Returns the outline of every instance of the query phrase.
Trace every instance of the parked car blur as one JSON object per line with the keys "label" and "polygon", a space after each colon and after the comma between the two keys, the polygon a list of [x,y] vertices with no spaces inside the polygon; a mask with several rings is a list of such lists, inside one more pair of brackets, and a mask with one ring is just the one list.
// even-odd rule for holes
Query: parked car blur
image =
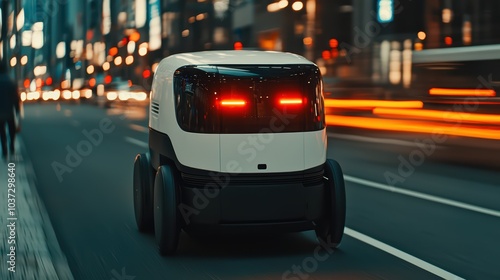
{"label": "parked car blur", "polygon": [[98,103],[99,105],[103,105],[106,107],[110,107],[114,105],[123,104],[146,104],[149,98],[149,94],[143,86],[137,85],[132,85],[128,82],[124,81],[118,81],[110,84],[104,87],[104,94],[99,98]]}

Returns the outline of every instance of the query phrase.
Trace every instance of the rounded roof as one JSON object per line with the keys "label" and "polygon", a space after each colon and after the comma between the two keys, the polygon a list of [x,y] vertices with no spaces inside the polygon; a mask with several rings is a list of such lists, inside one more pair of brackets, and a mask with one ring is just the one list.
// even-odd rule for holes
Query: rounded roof
{"label": "rounded roof", "polygon": [[187,65],[219,65],[242,64],[258,64],[262,65],[277,64],[315,64],[300,55],[291,53],[271,51],[233,50],[224,50],[222,51],[206,51],[176,54],[169,56],[162,61],[162,63],[166,63],[170,69],[175,68],[175,69]]}

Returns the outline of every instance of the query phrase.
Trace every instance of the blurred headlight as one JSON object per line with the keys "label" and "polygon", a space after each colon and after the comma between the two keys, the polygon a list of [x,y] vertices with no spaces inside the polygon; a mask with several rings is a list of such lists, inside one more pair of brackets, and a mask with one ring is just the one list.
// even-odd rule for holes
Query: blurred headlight
{"label": "blurred headlight", "polygon": [[88,99],[90,99],[92,96],[92,91],[91,89],[87,89],[83,91],[83,96]]}
{"label": "blurred headlight", "polygon": [[52,98],[52,96],[51,92],[47,91],[44,91],[42,95],[42,99],[45,101],[46,101]]}
{"label": "blurred headlight", "polygon": [[120,91],[119,94],[118,98],[122,101],[127,101],[130,97],[130,93],[125,91]]}
{"label": "blurred headlight", "polygon": [[20,94],[21,101],[24,101],[22,102],[26,101],[27,97],[27,96],[26,92],[21,92],[21,96]]}
{"label": "blurred headlight", "polygon": [[147,94],[144,92],[136,92],[132,93],[132,98],[138,101],[145,101],[147,98]]}
{"label": "blurred headlight", "polygon": [[59,90],[55,90],[53,93],[53,98],[55,101],[59,100],[60,96],[61,96],[61,92]]}
{"label": "blurred headlight", "polygon": [[72,93],[72,98],[75,99],[75,100],[80,98],[80,91],[78,90],[74,90]]}
{"label": "blurred headlight", "polygon": [[118,98],[118,94],[116,92],[112,91],[111,91],[106,94],[108,95],[106,95],[108,100],[112,101],[117,99]]}
{"label": "blurred headlight", "polygon": [[72,94],[71,91],[67,90],[64,90],[62,96],[63,94],[63,98],[67,100],[72,98]]}

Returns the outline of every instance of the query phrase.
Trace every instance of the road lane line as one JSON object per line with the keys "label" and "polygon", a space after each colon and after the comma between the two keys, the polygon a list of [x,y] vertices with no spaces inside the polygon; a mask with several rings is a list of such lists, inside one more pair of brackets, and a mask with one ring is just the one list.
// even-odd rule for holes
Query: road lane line
{"label": "road lane line", "polygon": [[378,138],[363,136],[351,135],[345,134],[341,134],[327,133],[327,136],[331,138],[336,138],[338,139],[349,140],[366,142],[382,144],[395,145],[404,146],[417,147],[415,143],[408,141],[392,139],[382,138]]}
{"label": "road lane line", "polygon": [[140,125],[134,124],[130,124],[129,127],[133,130],[140,132],[147,133],[149,133],[149,129],[146,127]]}
{"label": "road lane line", "polygon": [[392,255],[407,262],[412,264],[435,275],[444,279],[453,280],[461,280],[465,279],[449,272],[429,263],[411,255],[402,251],[382,242],[361,233],[349,228],[345,227],[344,232],[347,235],[351,237],[374,247]]}
{"label": "road lane line", "polygon": [[148,142],[147,144],[146,142],[133,138],[129,137],[125,137],[125,141],[138,146],[142,148],[149,148]]}
{"label": "road lane line", "polygon": [[367,180],[354,177],[348,175],[344,175],[344,179],[347,181],[378,189],[401,194],[422,199],[442,204],[464,209],[496,217],[500,217],[500,211],[498,211],[469,204],[435,196],[427,194],[417,192],[383,184],[374,182]]}

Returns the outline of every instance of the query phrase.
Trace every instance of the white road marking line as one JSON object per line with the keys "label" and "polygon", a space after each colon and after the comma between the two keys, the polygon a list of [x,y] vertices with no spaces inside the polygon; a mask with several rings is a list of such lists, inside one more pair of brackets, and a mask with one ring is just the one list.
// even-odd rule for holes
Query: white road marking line
{"label": "white road marking line", "polygon": [[344,233],[349,236],[383,251],[414,265],[435,275],[444,279],[457,280],[465,278],[463,278],[444,270],[436,266],[422,260],[409,254],[402,251],[382,242],[349,228],[345,227]]}
{"label": "white road marking line", "polygon": [[327,133],[327,136],[331,138],[336,138],[338,139],[349,140],[367,142],[382,144],[386,144],[404,146],[417,147],[416,144],[410,141],[399,140],[395,139],[381,138],[376,138],[372,137],[362,136],[343,134]]}
{"label": "white road marking line", "polygon": [[422,199],[434,202],[451,206],[468,210],[496,217],[500,217],[500,211],[498,211],[469,204],[435,196],[414,191],[404,189],[379,183],[374,182],[367,180],[354,177],[348,175],[344,175],[344,179],[347,181],[378,189],[401,194]]}
{"label": "white road marking line", "polygon": [[142,148],[149,148],[149,144],[143,141],[133,138],[129,137],[125,137],[125,141],[138,146]]}
{"label": "white road marking line", "polygon": [[146,127],[140,125],[134,124],[130,124],[129,127],[133,130],[140,132],[147,133],[149,133],[149,129]]}

